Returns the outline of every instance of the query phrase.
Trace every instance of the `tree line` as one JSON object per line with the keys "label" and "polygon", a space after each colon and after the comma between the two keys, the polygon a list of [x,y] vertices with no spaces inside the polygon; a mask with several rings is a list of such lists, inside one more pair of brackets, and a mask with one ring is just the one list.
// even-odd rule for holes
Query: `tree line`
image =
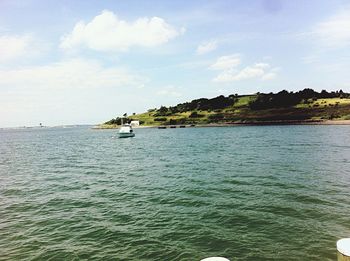
{"label": "tree line", "polygon": [[250,102],[249,106],[252,110],[256,110],[276,108],[282,108],[291,107],[296,105],[300,103],[309,103],[315,100],[323,98],[350,98],[350,93],[345,93],[341,90],[337,91],[327,92],[326,90],[322,90],[320,93],[309,88],[304,89],[304,90],[296,92],[289,92],[285,90],[279,92],[275,94],[273,93],[266,94],[262,93],[258,93],[256,99]]}
{"label": "tree line", "polygon": [[[282,108],[294,106],[300,103],[306,103],[322,98],[350,98],[350,93],[344,93],[342,90],[329,92],[323,89],[320,93],[309,88],[304,88],[306,89],[296,92],[289,92],[285,90],[275,93],[257,93],[256,98],[249,103],[250,109],[257,110],[275,108]],[[162,106],[156,110],[155,117],[164,116],[168,116],[180,112],[195,111],[200,110],[204,111],[219,110],[234,105],[240,96],[236,94],[226,97],[222,95],[210,99],[204,98],[196,99],[189,102],[181,103],[175,106],[166,107]],[[195,118],[198,114],[190,116]]]}
{"label": "tree line", "polygon": [[165,107],[166,106],[161,106],[156,112],[154,116],[158,117],[159,116],[166,116],[171,115],[175,113],[188,112],[186,111],[203,110],[201,111],[208,110],[217,110],[225,108],[234,104],[238,96],[236,95],[231,95],[227,97],[221,95],[214,98],[209,99],[205,98],[196,99],[189,102],[181,103],[175,106]]}

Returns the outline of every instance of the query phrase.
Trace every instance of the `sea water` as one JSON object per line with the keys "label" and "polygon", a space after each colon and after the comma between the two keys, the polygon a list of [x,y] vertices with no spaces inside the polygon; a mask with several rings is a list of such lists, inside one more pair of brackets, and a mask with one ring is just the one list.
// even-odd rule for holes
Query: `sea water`
{"label": "sea water", "polygon": [[183,129],[136,129],[134,138],[118,139],[117,130],[95,130],[85,127],[0,130],[0,260],[198,260],[210,256],[224,256],[232,260],[336,260],[336,240],[350,235],[350,126],[245,126],[239,127],[187,128]]}

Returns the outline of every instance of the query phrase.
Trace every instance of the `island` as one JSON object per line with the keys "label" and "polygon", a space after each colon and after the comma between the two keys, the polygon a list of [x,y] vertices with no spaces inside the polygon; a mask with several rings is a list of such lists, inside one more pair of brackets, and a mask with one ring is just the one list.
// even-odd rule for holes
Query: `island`
{"label": "island", "polygon": [[[281,124],[350,124],[350,94],[342,91],[343,90],[329,92],[325,90],[318,92],[309,88],[296,92],[289,92],[285,90],[275,93],[258,93],[250,95],[242,95],[234,94],[227,96],[222,95],[212,98],[202,98],[178,104],[174,106],[162,106],[159,108],[150,109],[146,112],[138,114],[133,113],[131,116],[124,115],[123,122],[139,121],[140,126],[161,126],[165,127],[170,126],[216,126],[239,125],[258,125]],[[117,128],[121,123],[121,117],[117,117],[97,126],[97,128]]]}

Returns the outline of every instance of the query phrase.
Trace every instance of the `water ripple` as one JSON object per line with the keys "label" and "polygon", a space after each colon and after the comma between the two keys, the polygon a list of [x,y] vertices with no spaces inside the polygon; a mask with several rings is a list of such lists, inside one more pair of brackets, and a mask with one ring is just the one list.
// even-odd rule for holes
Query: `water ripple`
{"label": "water ripple", "polygon": [[0,238],[1,260],[178,260],[198,260],[205,257],[219,255],[235,260],[272,260],[288,257],[288,260],[332,260],[336,259],[335,240],[349,235],[350,175],[350,128],[346,126],[253,126],[251,127],[170,129],[165,131],[154,129],[139,129],[134,139],[116,139],[115,131],[95,131],[85,128],[24,130],[0,130]]}

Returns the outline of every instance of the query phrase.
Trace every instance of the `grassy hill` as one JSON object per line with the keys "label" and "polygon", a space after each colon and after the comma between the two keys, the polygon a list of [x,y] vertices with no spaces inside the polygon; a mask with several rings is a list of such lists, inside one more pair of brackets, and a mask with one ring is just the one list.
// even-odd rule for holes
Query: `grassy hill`
{"label": "grassy hill", "polygon": [[[344,93],[340,91],[330,93],[323,91],[320,93],[316,92],[311,89],[305,89],[296,93],[284,91],[275,94],[271,93],[267,94],[241,95],[220,96],[210,99],[203,98],[168,107],[163,106],[157,109],[151,109],[143,113],[129,116],[127,120],[139,120],[142,125],[151,126],[167,125],[190,124],[233,123],[248,123],[285,122],[321,120],[350,120],[350,94]],[[115,118],[104,124],[111,127],[120,124],[120,118]]]}

